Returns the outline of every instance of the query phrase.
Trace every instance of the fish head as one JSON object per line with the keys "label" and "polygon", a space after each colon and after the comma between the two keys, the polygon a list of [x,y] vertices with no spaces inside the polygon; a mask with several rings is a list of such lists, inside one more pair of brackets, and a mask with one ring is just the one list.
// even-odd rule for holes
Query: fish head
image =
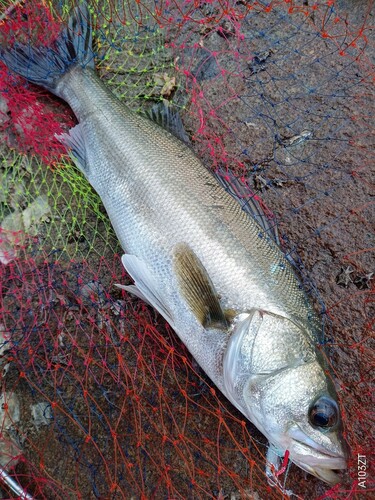
{"label": "fish head", "polygon": [[[304,366],[295,366],[265,377],[250,378],[244,386],[243,396],[250,420],[254,417],[269,440],[282,454],[288,449],[290,460],[304,470],[324,481],[333,484],[340,482],[340,475],[338,471],[346,468],[346,450],[342,435],[342,428],[340,412],[336,396],[325,379],[325,373],[319,363],[310,362]],[[254,400],[258,401],[254,407]]]}
{"label": "fish head", "polygon": [[304,470],[331,484],[341,481],[339,471],[346,468],[346,449],[342,434],[341,416],[336,393],[332,382],[328,376],[319,352],[309,334],[291,320],[280,316],[262,311],[253,311],[240,315],[235,325],[224,356],[223,369],[225,390],[229,398],[258,428],[268,439],[273,446],[282,455],[288,450],[290,460]]}

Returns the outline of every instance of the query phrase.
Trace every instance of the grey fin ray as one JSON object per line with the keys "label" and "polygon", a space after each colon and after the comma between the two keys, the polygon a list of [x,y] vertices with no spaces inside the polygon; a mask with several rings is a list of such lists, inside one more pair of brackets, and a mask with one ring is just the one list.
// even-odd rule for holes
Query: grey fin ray
{"label": "grey fin ray", "polygon": [[88,166],[86,155],[86,150],[84,137],[83,132],[83,128],[81,124],[77,124],[77,125],[70,129],[68,133],[63,133],[55,136],[69,151],[74,161],[77,166],[83,173],[87,174]]}
{"label": "grey fin ray", "polygon": [[149,305],[153,307],[152,305],[138,287],[134,285],[126,285],[116,284],[117,287],[123,289],[129,293],[137,297]]}
{"label": "grey fin ray", "polygon": [[276,244],[280,246],[280,242],[276,223],[269,218],[265,213],[259,202],[256,198],[254,193],[251,192],[246,184],[241,182],[231,171],[227,171],[222,168],[220,168],[213,174],[224,189],[240,204],[241,208],[257,222],[266,234],[272,238]]}
{"label": "grey fin ray", "polygon": [[154,105],[151,109],[146,112],[146,116],[154,122],[163,128],[171,133],[186,144],[190,146],[191,144],[189,137],[186,132],[179,113],[170,106],[163,101]]}

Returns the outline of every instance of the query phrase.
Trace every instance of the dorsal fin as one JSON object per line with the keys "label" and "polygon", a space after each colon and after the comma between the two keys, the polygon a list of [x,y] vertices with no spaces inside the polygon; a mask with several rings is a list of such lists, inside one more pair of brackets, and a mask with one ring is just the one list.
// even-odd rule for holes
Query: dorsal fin
{"label": "dorsal fin", "polygon": [[171,133],[186,144],[190,146],[191,145],[190,140],[186,132],[181,119],[179,113],[170,106],[164,101],[161,101],[153,106],[151,109],[146,112],[146,116],[154,122],[163,128]]}
{"label": "dorsal fin", "polygon": [[280,247],[280,244],[276,222],[272,218],[272,214],[267,215],[258,197],[250,189],[247,184],[236,177],[231,171],[227,171],[220,167],[214,174],[215,177],[228,193],[232,195],[240,205],[242,209],[252,217],[261,227],[267,235],[269,235]]}
{"label": "dorsal fin", "polygon": [[199,322],[206,328],[227,328],[227,321],[208,273],[199,259],[187,244],[180,244],[176,246],[174,253],[174,266],[181,293],[185,299],[189,307]]}

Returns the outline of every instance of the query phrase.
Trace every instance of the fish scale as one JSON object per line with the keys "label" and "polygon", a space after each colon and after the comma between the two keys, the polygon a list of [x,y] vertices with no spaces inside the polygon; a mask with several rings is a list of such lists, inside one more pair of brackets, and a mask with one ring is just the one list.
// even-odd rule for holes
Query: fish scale
{"label": "fish scale", "polygon": [[[218,184],[189,147],[149,120],[131,112],[109,92],[91,69],[76,68],[67,74],[61,84],[61,96],[70,104],[82,127],[87,151],[87,177],[100,196],[109,214],[117,235],[125,251],[144,257],[151,265],[153,272],[162,283],[172,279],[173,269],[169,269],[169,276],[161,274],[151,256],[156,254],[160,245],[172,256],[174,246],[181,241],[187,241],[202,261],[221,297],[224,307],[232,307],[241,310],[260,308],[293,318],[311,333],[312,322],[308,319],[313,313],[291,267],[276,244],[264,237],[264,231],[255,221],[249,218],[232,197]],[[271,271],[275,263],[284,263],[277,273]],[[143,142],[138,139],[140,134],[148,138]],[[119,165],[117,158],[123,159]]]}

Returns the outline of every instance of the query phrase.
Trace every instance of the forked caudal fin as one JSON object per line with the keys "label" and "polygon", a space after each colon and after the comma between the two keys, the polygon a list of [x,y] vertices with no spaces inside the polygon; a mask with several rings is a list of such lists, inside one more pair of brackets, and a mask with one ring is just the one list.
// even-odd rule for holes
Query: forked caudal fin
{"label": "forked caudal fin", "polygon": [[73,12],[66,27],[61,32],[50,48],[43,45],[36,47],[15,41],[12,46],[0,48],[0,58],[9,69],[22,76],[31,82],[41,86],[58,95],[57,86],[58,82],[69,69],[78,64],[84,67],[94,68],[94,54],[92,50],[92,32],[89,11],[86,2],[82,2]]}

